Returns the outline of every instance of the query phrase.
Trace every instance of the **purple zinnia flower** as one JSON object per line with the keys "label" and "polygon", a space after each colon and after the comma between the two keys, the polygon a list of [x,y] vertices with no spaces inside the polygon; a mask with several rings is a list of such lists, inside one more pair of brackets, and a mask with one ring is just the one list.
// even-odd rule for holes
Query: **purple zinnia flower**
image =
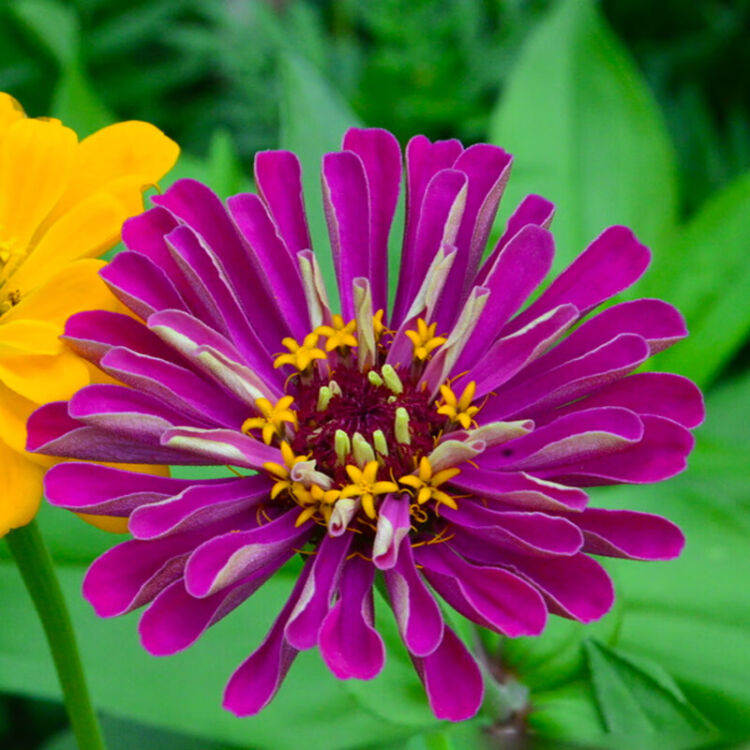
{"label": "purple zinnia flower", "polygon": [[232,466],[258,472],[213,479],[162,478],[79,461],[57,465],[46,475],[47,496],[53,504],[78,512],[126,518],[132,538],[95,560],[84,581],[84,595],[104,618],[149,605],[139,622],[143,646],[154,655],[181,651],[253,593],[293,556],[304,555],[302,573],[263,644],[232,675],[225,693],[225,707],[239,715],[256,714],[272,699],[298,651],[318,646],[326,665],[339,678],[371,679],[384,667],[384,645],[374,625],[373,583],[381,574],[399,629],[437,717],[460,721],[476,713],[483,697],[482,676],[467,648],[444,621],[436,595],[472,622],[510,636],[540,634],[550,613],[589,623],[605,614],[613,603],[612,583],[592,554],[651,560],[674,558],[684,545],[680,529],[655,514],[588,508],[585,486],[660,481],[682,470],[704,411],[699,390],[684,377],[654,372],[631,374],[651,356],[687,334],[677,310],[655,298],[623,302],[590,317],[591,310],[636,282],[649,264],[649,251],[624,226],[607,228],[534,302],[518,312],[552,267],[551,203],[534,194],[521,201],[488,258],[482,256],[512,160],[501,148],[415,137],[406,149],[406,220],[396,301],[388,312],[388,237],[402,179],[401,153],[394,136],[382,130],[354,130],[344,135],[343,150],[323,157],[322,186],[340,299],[340,314],[332,312],[308,233],[297,158],[285,151],[259,153],[254,166],[259,194],[235,195],[224,206],[205,185],[181,180],[122,229],[126,247],[101,273],[111,290],[139,318],[103,311],[80,312],[67,322],[66,339],[75,350],[122,384],[95,384],[35,412],[29,423],[29,449],[50,455],[105,462]]}

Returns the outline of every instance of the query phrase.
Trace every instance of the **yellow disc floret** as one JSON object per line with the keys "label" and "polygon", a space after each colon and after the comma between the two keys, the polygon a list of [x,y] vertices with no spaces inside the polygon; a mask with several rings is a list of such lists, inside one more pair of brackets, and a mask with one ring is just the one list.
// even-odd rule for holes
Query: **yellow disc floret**
{"label": "yellow disc floret", "polygon": [[285,490],[292,490],[294,485],[300,483],[295,483],[291,477],[291,471],[295,465],[308,459],[308,456],[300,455],[295,455],[291,447],[286,441],[282,441],[280,445],[281,453],[284,461],[284,465],[274,462],[267,462],[263,464],[263,468],[271,474],[276,480],[271,490],[270,495],[271,499],[275,499],[279,494]]}
{"label": "yellow disc floret", "polygon": [[326,325],[318,326],[314,332],[324,336],[328,339],[325,346],[326,351],[330,352],[337,348],[350,347],[357,347],[358,343],[356,338],[353,334],[356,329],[356,320],[352,320],[345,324],[343,318],[340,314],[334,314],[332,320],[332,325]]}
{"label": "yellow disc floret", "polygon": [[290,365],[301,372],[305,371],[314,360],[327,358],[326,353],[321,349],[317,347],[317,345],[320,334],[316,332],[312,332],[305,337],[301,346],[294,338],[286,337],[282,340],[282,344],[289,350],[289,353],[278,354],[274,361],[274,368],[278,368],[284,365]]}
{"label": "yellow disc floret", "polygon": [[242,424],[242,431],[246,433],[254,429],[261,429],[263,440],[266,444],[270,444],[274,436],[284,437],[284,422],[293,426],[297,426],[297,417],[295,412],[289,408],[294,400],[292,396],[283,396],[275,405],[265,398],[259,398],[255,400],[255,404],[261,416],[249,418]]}
{"label": "yellow disc floret", "polygon": [[454,498],[438,488],[443,484],[461,472],[458,468],[449,468],[434,473],[428,457],[423,456],[420,461],[418,473],[401,477],[398,481],[415,491],[418,505],[423,505],[431,500],[444,504],[453,509],[458,509]]}
{"label": "yellow disc floret", "polygon": [[379,465],[377,461],[370,461],[362,469],[350,464],[345,467],[351,483],[342,487],[340,498],[360,497],[363,510],[369,518],[375,519],[377,515],[374,504],[374,498],[378,495],[398,491],[398,483],[391,481],[376,481]]}
{"label": "yellow disc floret", "polygon": [[427,360],[433,351],[448,340],[444,337],[435,335],[437,324],[438,323],[434,322],[428,326],[424,319],[420,318],[417,321],[417,330],[406,330],[404,334],[412,341],[414,349],[413,357],[421,362]]}
{"label": "yellow disc floret", "polygon": [[457,397],[448,385],[440,385],[440,391],[445,403],[438,408],[438,413],[448,416],[451,421],[459,423],[464,429],[469,429],[472,425],[476,425],[474,418],[480,407],[470,405],[476,393],[476,381],[471,381],[464,389],[460,397]]}
{"label": "yellow disc floret", "polygon": [[300,526],[306,521],[317,514],[321,515],[326,524],[330,519],[335,503],[341,495],[341,491],[336,489],[325,490],[317,484],[313,484],[308,488],[296,482],[293,488],[293,497],[302,509],[295,522],[295,526]]}

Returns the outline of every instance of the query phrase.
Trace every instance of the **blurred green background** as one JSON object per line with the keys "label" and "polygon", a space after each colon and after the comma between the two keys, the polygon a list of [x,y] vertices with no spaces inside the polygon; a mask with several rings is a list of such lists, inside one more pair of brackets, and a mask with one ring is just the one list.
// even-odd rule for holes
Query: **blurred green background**
{"label": "blurred green background", "polygon": [[[538,192],[557,202],[558,268],[568,262],[607,224],[628,223],[654,250],[653,268],[632,294],[667,298],[687,316],[692,338],[657,358],[654,367],[688,374],[706,390],[709,413],[687,475],[654,488],[613,488],[595,493],[595,504],[660,512],[681,524],[689,539],[683,559],[666,564],[611,563],[621,602],[601,623],[586,628],[558,619],[543,637],[495,644],[504,663],[529,690],[527,719],[514,731],[493,729],[492,706],[468,726],[441,727],[426,710],[423,694],[385,615],[390,660],[387,671],[372,684],[337,683],[312,652],[302,655],[275,703],[256,719],[238,721],[219,709],[221,688],[231,670],[258,642],[287,586],[276,580],[186,654],[161,661],[139,650],[133,616],[114,622],[98,622],[78,594],[83,569],[112,539],[49,507],[40,516],[76,620],[95,699],[104,713],[111,750],[147,748],[170,750],[405,748],[413,750],[509,747],[509,737],[524,736],[531,747],[676,748],[741,747],[750,734],[750,387],[750,39],[750,2],[594,0],[133,0],[8,0],[0,5],[0,88],[15,95],[31,115],[56,115],[84,135],[112,121],[135,118],[154,122],[180,144],[184,153],[169,180],[188,175],[207,180],[222,195],[250,188],[254,152],[284,146],[301,154],[314,238],[322,235],[317,166],[321,153],[337,147],[344,128],[355,123],[390,128],[404,144],[414,133],[497,143],[517,156],[501,219],[524,193]],[[4,750],[72,750],[45,644],[17,574],[5,556],[0,558],[0,747]]]}

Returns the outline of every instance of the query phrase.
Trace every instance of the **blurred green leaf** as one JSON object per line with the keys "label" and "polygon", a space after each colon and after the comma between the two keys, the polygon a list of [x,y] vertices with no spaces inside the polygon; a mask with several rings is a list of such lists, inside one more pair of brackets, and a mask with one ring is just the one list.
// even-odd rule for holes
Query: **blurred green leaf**
{"label": "blurred green leaf", "polygon": [[711,726],[687,700],[673,680],[658,664],[634,657],[604,644],[592,638],[585,641],[584,645],[597,704],[609,732],[616,734],[662,733],[681,734],[696,732],[706,733]]}
{"label": "blurred green leaf", "polygon": [[280,107],[281,123],[280,147],[294,152],[299,156],[303,170],[303,187],[311,238],[334,304],[337,296],[323,208],[320,175],[321,160],[324,153],[339,149],[343,135],[349,127],[361,125],[358,120],[338,93],[331,89],[311,64],[290,52],[284,52],[279,60],[282,87]]}
{"label": "blurred green leaf", "polygon": [[74,129],[78,134],[82,138],[113,122],[115,118],[108,110],[94,91],[87,77],[76,62],[72,62],[63,69],[54,90],[51,111],[54,116],[62,120],[64,124]]}
{"label": "blurred green leaf", "polygon": [[[216,741],[234,743],[260,750],[297,750],[302,743],[308,750],[340,750],[370,746],[374,736],[386,743],[406,738],[427,727],[397,723],[388,712],[372,712],[379,696],[374,692],[364,705],[327,671],[316,651],[300,654],[275,701],[258,716],[241,721],[220,707],[224,684],[233,670],[261,640],[292,585],[291,574],[279,573],[246,604],[217,625],[186,652],[162,660],[150,656],[139,646],[134,615],[105,621],[97,618],[79,594],[84,567],[65,565],[58,570],[80,643],[95,703],[104,713]],[[59,697],[59,690],[44,639],[15,567],[0,562],[0,588],[3,592],[4,624],[0,631],[0,690],[28,695]],[[406,696],[404,679],[385,682],[399,687],[401,697]],[[390,654],[391,663],[400,657]]]}
{"label": "blurred green leaf", "polygon": [[250,189],[250,182],[243,174],[242,166],[239,160],[236,145],[230,132],[225,129],[217,129],[212,136],[209,150],[208,163],[209,178],[208,183],[215,192],[223,199],[238,192]]}
{"label": "blurred green leaf", "polygon": [[73,65],[78,57],[80,41],[80,29],[75,9],[71,5],[55,0],[11,0],[10,7],[15,16],[23,26],[45,49],[57,62],[62,67]]}
{"label": "blurred green leaf", "polygon": [[626,51],[603,22],[593,0],[560,0],[527,40],[495,112],[490,131],[490,140],[512,152],[516,158],[506,200],[511,207],[527,193],[540,193],[558,205],[554,226],[558,246],[555,269],[564,266],[609,224],[620,223],[631,226],[646,243],[657,244],[674,227],[676,206],[676,169],[672,150],[657,106]]}
{"label": "blurred green leaf", "polygon": [[638,286],[638,291],[647,296],[660,296],[675,304],[686,317],[690,334],[688,339],[662,355],[654,362],[659,368],[682,373],[704,386],[710,382],[744,342],[750,329],[750,262],[750,174],[746,174],[712,198],[679,233],[673,242],[662,247],[654,256],[653,266]]}
{"label": "blurred green leaf", "polygon": [[589,741],[597,741],[597,748],[603,747],[598,742],[605,733],[605,728],[601,720],[591,688],[586,681],[580,680],[551,691],[539,693],[532,696],[532,707],[527,719],[530,730],[544,738],[550,738],[558,742],[575,742],[577,747],[587,746]]}

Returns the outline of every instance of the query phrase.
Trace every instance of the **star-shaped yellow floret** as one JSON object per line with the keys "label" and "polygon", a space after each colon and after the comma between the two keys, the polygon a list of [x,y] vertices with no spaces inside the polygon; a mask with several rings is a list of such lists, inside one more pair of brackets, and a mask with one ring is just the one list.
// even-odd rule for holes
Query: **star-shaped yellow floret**
{"label": "star-shaped yellow floret", "polygon": [[299,526],[317,513],[321,515],[327,524],[330,519],[336,501],[341,495],[341,491],[336,489],[325,490],[317,484],[313,484],[308,488],[296,482],[293,488],[293,496],[302,509],[295,522],[295,526]]}
{"label": "star-shaped yellow floret", "polygon": [[261,416],[249,418],[242,424],[242,431],[246,433],[254,429],[261,429],[263,440],[266,444],[270,444],[274,436],[284,437],[284,422],[297,427],[297,417],[295,412],[289,408],[294,400],[292,396],[284,396],[273,405],[268,399],[262,397],[255,400],[255,404]]}
{"label": "star-shaped yellow floret", "polygon": [[435,500],[438,504],[442,503],[455,510],[457,506],[454,498],[438,488],[443,484],[461,472],[459,468],[449,468],[434,473],[428,457],[423,456],[420,461],[418,473],[401,477],[398,481],[415,491],[417,503],[421,506],[430,500]]}
{"label": "star-shaped yellow floret", "polygon": [[277,480],[273,486],[270,493],[271,499],[275,499],[282,491],[293,489],[293,485],[300,484],[295,482],[291,478],[291,470],[297,464],[310,458],[304,455],[295,455],[287,441],[282,441],[280,445],[280,449],[284,463],[284,465],[274,462],[265,462],[262,467],[267,471]]}
{"label": "star-shaped yellow floret", "polygon": [[290,365],[301,372],[307,369],[314,359],[326,359],[327,356],[323,350],[317,347],[317,344],[320,334],[316,332],[312,332],[304,338],[302,346],[294,339],[290,337],[286,337],[282,340],[282,344],[289,350],[289,353],[278,354],[274,361],[274,368],[278,368],[284,365]]}
{"label": "star-shaped yellow floret", "polygon": [[373,316],[373,328],[375,340],[378,341],[382,335],[387,329],[383,321],[384,313],[384,309],[379,309]]}
{"label": "star-shaped yellow floret", "polygon": [[318,326],[315,330],[316,333],[327,337],[325,349],[330,352],[337,348],[350,347],[357,347],[358,343],[356,338],[353,334],[356,329],[356,320],[352,320],[345,324],[342,316],[334,313],[331,326],[327,325]]}
{"label": "star-shaped yellow floret", "polygon": [[448,416],[451,421],[457,422],[465,429],[469,429],[472,425],[476,425],[474,418],[480,407],[470,405],[476,393],[476,381],[471,381],[464,389],[459,399],[448,385],[440,385],[440,391],[445,403],[438,408],[438,413]]}
{"label": "star-shaped yellow floret", "polygon": [[438,347],[447,341],[446,337],[439,336],[435,336],[437,324],[438,323],[434,322],[428,326],[424,319],[420,318],[417,321],[417,330],[406,330],[404,334],[412,341],[414,349],[413,355],[415,359],[422,361],[427,360],[432,352]]}
{"label": "star-shaped yellow floret", "polygon": [[368,462],[362,469],[352,464],[346,466],[346,472],[352,483],[342,487],[340,498],[360,497],[363,509],[369,518],[375,519],[377,515],[374,504],[374,496],[399,490],[398,483],[391,481],[376,481],[379,465],[377,461],[373,460]]}

